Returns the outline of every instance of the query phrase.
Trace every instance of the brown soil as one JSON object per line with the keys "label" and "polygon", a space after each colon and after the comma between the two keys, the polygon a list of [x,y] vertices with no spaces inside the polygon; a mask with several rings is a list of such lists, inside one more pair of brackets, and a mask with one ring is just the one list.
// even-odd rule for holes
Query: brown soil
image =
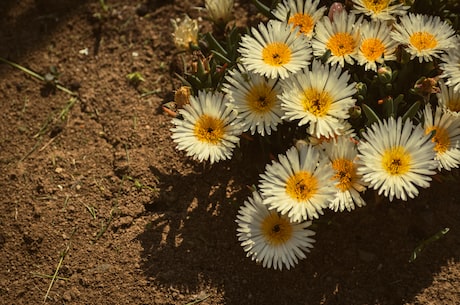
{"label": "brown soil", "polygon": [[[307,258],[290,271],[267,270],[248,259],[237,241],[235,219],[239,206],[250,193],[248,185],[256,184],[262,165],[237,158],[210,167],[195,163],[176,150],[170,137],[171,119],[160,110],[178,84],[170,70],[174,57],[170,20],[186,12],[195,18],[199,14],[193,7],[202,5],[201,1],[142,1],[112,0],[106,12],[98,1],[30,0],[21,1],[3,0],[0,9],[0,56],[44,75],[54,66],[62,85],[79,93],[77,99],[5,63],[0,64],[0,102],[2,106],[0,128],[0,252],[0,304],[43,304],[54,273],[58,270],[57,277],[48,294],[46,304],[193,304],[329,304],[460,304],[460,201],[457,194],[458,182],[436,181],[414,201],[388,203],[367,192],[368,205],[351,213],[327,213],[316,224],[316,245]],[[410,254],[423,241],[445,227],[451,228],[449,233],[439,240],[428,245],[414,262],[409,263]],[[146,80],[136,88],[127,81],[126,74],[139,71]],[[155,94],[141,96],[145,90]]]}

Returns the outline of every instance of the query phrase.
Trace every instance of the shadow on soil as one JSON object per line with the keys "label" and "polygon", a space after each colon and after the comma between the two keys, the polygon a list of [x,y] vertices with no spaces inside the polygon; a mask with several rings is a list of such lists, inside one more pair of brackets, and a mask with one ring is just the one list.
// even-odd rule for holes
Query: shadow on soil
{"label": "shadow on soil", "polygon": [[28,52],[37,49],[45,43],[50,43],[49,36],[57,29],[60,24],[64,24],[69,16],[78,13],[78,8],[86,3],[87,0],[76,1],[68,0],[45,0],[25,1],[19,5],[18,1],[8,0],[4,0],[1,5],[0,12],[0,35],[2,38],[2,44],[0,48],[0,56],[14,60],[18,59]]}
{"label": "shadow on soil", "polygon": [[[367,198],[368,205],[351,213],[333,213],[328,211],[316,224],[316,244],[311,253],[292,270],[277,271],[264,269],[248,259],[237,241],[235,219],[239,206],[251,192],[244,188],[228,198],[227,190],[234,180],[236,185],[257,183],[244,167],[235,164],[227,165],[219,164],[207,172],[181,176],[162,175],[155,171],[163,185],[160,196],[152,202],[149,212],[161,215],[138,237],[143,247],[143,268],[146,276],[163,285],[184,292],[204,290],[203,282],[222,290],[227,304],[403,304],[432,284],[434,274],[449,262],[460,258],[460,202],[449,190],[456,186],[455,182],[434,183],[431,189],[423,191],[417,199],[408,202],[376,203],[371,198]],[[408,262],[413,251],[420,243],[445,227],[450,227],[450,232],[438,241],[429,245],[413,263]]]}

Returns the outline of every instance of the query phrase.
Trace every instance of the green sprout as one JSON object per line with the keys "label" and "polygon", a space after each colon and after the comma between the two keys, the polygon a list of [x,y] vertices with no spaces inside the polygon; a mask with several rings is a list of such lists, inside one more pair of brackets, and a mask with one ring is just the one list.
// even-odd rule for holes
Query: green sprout
{"label": "green sprout", "polygon": [[137,71],[135,72],[129,73],[126,77],[130,85],[134,87],[137,87],[140,83],[145,81],[145,80],[141,73]]}

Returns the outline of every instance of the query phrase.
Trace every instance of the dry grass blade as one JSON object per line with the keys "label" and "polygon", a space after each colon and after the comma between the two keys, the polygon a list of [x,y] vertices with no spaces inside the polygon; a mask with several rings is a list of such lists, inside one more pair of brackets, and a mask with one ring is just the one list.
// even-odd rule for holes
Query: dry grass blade
{"label": "dry grass blade", "polygon": [[[41,81],[46,82],[45,77],[27,68],[15,63],[1,57],[0,56],[0,61],[20,70],[28,74]],[[68,89],[60,84],[55,84],[56,88],[73,96],[77,96],[78,94]]]}
{"label": "dry grass blade", "polygon": [[73,236],[76,231],[76,229],[75,228],[72,232],[70,239],[64,251],[62,251],[60,255],[60,259],[54,273],[51,278],[47,291],[44,298],[43,304],[45,304],[49,296],[49,294],[56,280],[59,278],[58,275],[60,269],[64,260],[64,259],[70,250],[71,244],[71,240]]}

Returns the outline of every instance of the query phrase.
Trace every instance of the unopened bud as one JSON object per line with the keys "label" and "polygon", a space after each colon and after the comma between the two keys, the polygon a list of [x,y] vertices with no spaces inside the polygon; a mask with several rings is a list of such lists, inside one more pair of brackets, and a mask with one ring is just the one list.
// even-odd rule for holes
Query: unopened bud
{"label": "unopened bud", "polygon": [[332,22],[333,20],[334,16],[337,12],[338,13],[345,11],[345,8],[343,4],[339,2],[335,2],[330,6],[329,10],[328,17]]}
{"label": "unopened bud", "polygon": [[380,82],[384,84],[390,83],[392,81],[393,73],[392,75],[392,70],[390,67],[386,66],[382,66],[377,70],[377,74]]}
{"label": "unopened bud", "polygon": [[367,85],[365,83],[361,82],[360,82],[356,84],[357,94],[363,96],[364,98],[367,94]]}
{"label": "unopened bud", "polygon": [[352,119],[356,119],[360,117],[362,112],[361,107],[356,105],[355,106],[349,109],[350,118]]}

